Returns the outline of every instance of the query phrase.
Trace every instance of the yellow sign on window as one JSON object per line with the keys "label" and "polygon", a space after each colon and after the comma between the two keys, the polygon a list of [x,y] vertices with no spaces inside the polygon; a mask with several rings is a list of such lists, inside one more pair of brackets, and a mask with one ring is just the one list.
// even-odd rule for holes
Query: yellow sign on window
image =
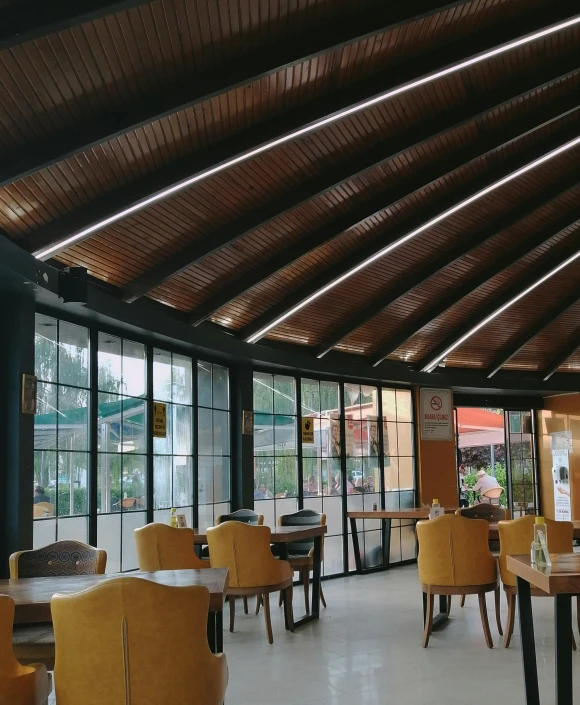
{"label": "yellow sign on window", "polygon": [[314,444],[314,420],[311,418],[302,418],[302,444]]}
{"label": "yellow sign on window", "polygon": [[165,403],[155,402],[153,404],[153,438],[166,438],[167,434],[167,406]]}

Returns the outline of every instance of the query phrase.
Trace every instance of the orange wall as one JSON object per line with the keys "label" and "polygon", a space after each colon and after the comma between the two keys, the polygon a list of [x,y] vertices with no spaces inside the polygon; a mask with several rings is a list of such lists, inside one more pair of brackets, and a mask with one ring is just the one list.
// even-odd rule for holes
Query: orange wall
{"label": "orange wall", "polygon": [[[418,464],[419,502],[423,504],[431,503],[433,498],[438,498],[442,507],[458,507],[458,501],[456,455],[455,440],[449,441],[421,441],[420,414],[417,431],[418,435]],[[416,389],[416,408],[419,409],[419,389]]]}
{"label": "orange wall", "polygon": [[575,393],[558,396],[544,398],[544,410],[537,412],[537,421],[539,452],[538,466],[542,505],[541,510],[544,515],[549,518],[554,518],[554,496],[552,472],[552,460],[550,438],[549,431],[554,430],[572,430],[573,451],[569,456],[572,519],[580,519],[580,393]]}

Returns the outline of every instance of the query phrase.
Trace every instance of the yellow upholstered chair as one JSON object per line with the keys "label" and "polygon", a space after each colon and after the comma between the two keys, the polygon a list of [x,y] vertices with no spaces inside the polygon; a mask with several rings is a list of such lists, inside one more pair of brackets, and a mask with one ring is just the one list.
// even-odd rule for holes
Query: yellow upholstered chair
{"label": "yellow upholstered chair", "polygon": [[46,705],[51,689],[50,680],[45,666],[41,664],[34,664],[27,666],[20,664],[15,657],[12,646],[12,633],[14,617],[14,602],[10,597],[0,594],[0,705]]}
{"label": "yellow upholstered chair", "polygon": [[[45,577],[57,577],[75,575],[104,574],[106,569],[107,555],[105,551],[77,541],[65,540],[38,549],[16,552],[9,557],[10,579],[23,579]],[[16,658],[23,664],[40,662],[44,664],[48,670],[53,670],[55,649],[53,628],[50,624],[32,624],[30,625],[16,625],[13,634],[13,645]]]}
{"label": "yellow upholstered chair", "polygon": [[[533,536],[535,517],[531,515],[527,515],[514,520],[499,522],[498,526],[500,541],[499,565],[501,578],[506,595],[508,607],[508,619],[504,635],[504,647],[509,647],[514,628],[516,604],[516,575],[507,569],[507,555],[529,555]],[[549,519],[545,519],[547,530],[548,548],[551,553],[571,553],[573,549],[573,539],[574,527],[572,522],[557,522]],[[537,597],[548,596],[543,591],[532,587],[532,595]]]}
{"label": "yellow upholstered chair", "polygon": [[207,536],[210,553],[210,560],[212,568],[229,568],[227,593],[230,606],[230,631],[234,632],[235,610],[235,596],[261,595],[263,601],[268,642],[273,643],[273,639],[270,615],[269,593],[281,590],[285,591],[285,614],[287,627],[293,632],[292,599],[293,570],[287,561],[278,560],[272,555],[270,547],[271,532],[268,526],[254,526],[234,521],[229,521],[207,529]]}
{"label": "yellow upholstered chair", "polygon": [[139,569],[143,571],[149,571],[210,568],[209,561],[201,559],[195,554],[194,545],[194,531],[190,528],[177,528],[161,523],[152,523],[134,530]]}
{"label": "yellow upholstered chair", "polygon": [[488,547],[488,523],[482,520],[473,520],[455,515],[444,515],[431,520],[419,522],[417,528],[419,547],[418,564],[419,576],[426,599],[426,614],[423,641],[423,646],[427,647],[432,630],[434,595],[447,595],[449,608],[451,595],[477,594],[479,598],[480,611],[486,643],[490,649],[493,645],[487,616],[486,593],[498,590],[497,564]]}
{"label": "yellow upholstered chair", "polygon": [[57,647],[55,671],[56,698],[58,705],[129,705],[158,705],[162,703],[181,703],[185,705],[223,705],[228,677],[225,655],[213,655],[208,647],[207,632],[209,592],[205,586],[170,587],[137,578],[122,577],[112,579],[85,591],[71,595],[54,595],[51,605]]}
{"label": "yellow upholstered chair", "polygon": [[46,502],[40,502],[33,505],[33,514],[34,518],[40,518],[54,516],[54,504]]}

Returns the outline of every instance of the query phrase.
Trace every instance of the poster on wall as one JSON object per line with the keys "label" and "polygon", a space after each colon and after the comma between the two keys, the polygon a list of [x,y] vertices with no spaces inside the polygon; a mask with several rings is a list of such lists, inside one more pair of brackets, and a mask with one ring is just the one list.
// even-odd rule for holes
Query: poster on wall
{"label": "poster on wall", "polygon": [[328,435],[328,456],[332,458],[339,458],[341,453],[340,432],[340,419],[330,418],[330,423],[329,427],[330,431]]}
{"label": "poster on wall", "polygon": [[554,486],[555,519],[558,521],[571,521],[570,475],[569,460],[569,451],[566,449],[552,451],[552,470]]}
{"label": "poster on wall", "polygon": [[377,421],[367,420],[367,438],[368,444],[367,453],[368,457],[376,457],[380,455],[379,450],[378,427]]}
{"label": "poster on wall", "polygon": [[[354,429],[355,423],[352,418],[346,418],[345,431],[346,457],[354,457]],[[359,426],[360,428],[360,422],[358,422]]]}
{"label": "poster on wall", "polygon": [[452,391],[449,389],[420,388],[420,410],[421,440],[446,441],[453,440],[453,404]]}

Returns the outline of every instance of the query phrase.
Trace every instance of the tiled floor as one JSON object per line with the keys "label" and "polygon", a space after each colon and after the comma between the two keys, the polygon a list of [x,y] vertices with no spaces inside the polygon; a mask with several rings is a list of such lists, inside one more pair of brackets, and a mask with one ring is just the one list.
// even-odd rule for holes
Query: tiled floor
{"label": "tiled floor", "polygon": [[[333,580],[323,584],[328,606],[318,623],[309,624],[292,634],[285,633],[281,611],[272,601],[274,645],[267,644],[262,616],[238,614],[235,634],[225,633],[224,639],[230,674],[226,703],[233,705],[430,705],[455,704],[486,705],[496,702],[524,703],[519,632],[518,625],[510,649],[503,649],[495,624],[492,596],[487,601],[495,648],[490,650],[485,647],[476,597],[468,597],[463,610],[454,597],[450,621],[444,629],[433,634],[429,648],[421,649],[422,619],[421,595],[415,566],[408,566],[384,573]],[[541,693],[546,702],[554,702],[553,602],[550,598],[533,600]],[[303,601],[301,589],[295,591],[295,615],[302,615]],[[580,651],[572,656],[580,674]],[[580,698],[580,684],[576,684],[576,696]]]}

